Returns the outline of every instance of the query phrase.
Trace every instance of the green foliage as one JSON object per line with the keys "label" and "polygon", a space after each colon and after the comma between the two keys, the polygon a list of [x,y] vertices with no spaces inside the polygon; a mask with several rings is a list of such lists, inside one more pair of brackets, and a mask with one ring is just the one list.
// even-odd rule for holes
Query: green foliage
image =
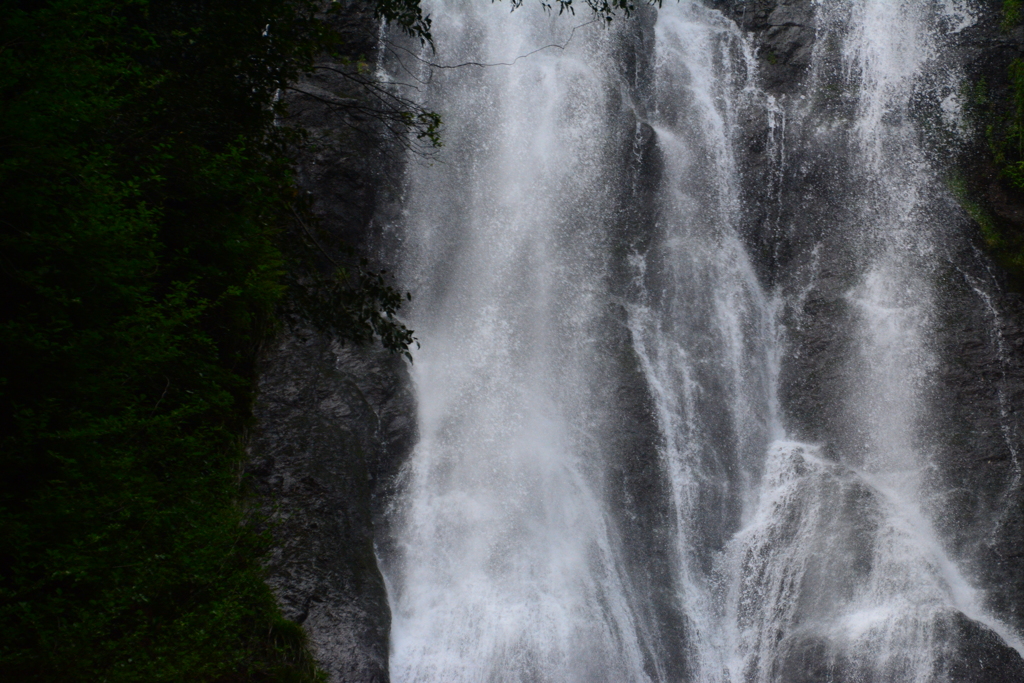
{"label": "green foliage", "polygon": [[1021,10],[1024,5],[1024,0],[1003,0],[1002,9],[1003,14],[1002,27],[1005,30],[1009,30],[1019,24],[1021,19]]}
{"label": "green foliage", "polygon": [[[1007,113],[988,128],[988,134],[994,161],[1004,186],[1009,194],[1016,197],[1016,201],[1024,203],[1024,61],[1015,58],[1009,66],[1010,97]],[[1007,272],[1012,286],[1018,289],[1024,288],[1024,236],[1019,227],[1004,225],[990,219],[985,222],[980,222],[985,242],[990,252],[996,260]]]}
{"label": "green foliage", "polygon": [[[1006,273],[1009,285],[1015,289],[1024,289],[1024,232],[1006,216],[1006,207],[1024,204],[1024,60],[1015,59],[1007,66],[1005,96],[1000,89],[992,90],[985,78],[971,86],[965,84],[961,91],[973,119],[984,131],[991,156],[969,182],[960,174],[951,181],[951,188],[963,208],[978,225],[987,251]],[[1006,0],[1003,4],[1003,29],[1008,30],[1021,23],[1022,0]],[[994,209],[992,187],[999,187],[997,204],[1004,206],[1003,215]],[[986,197],[982,202],[976,197]]]}
{"label": "green foliage", "polygon": [[1008,67],[1008,74],[1010,86],[1010,93],[1009,112],[998,138],[993,139],[993,150],[997,157],[997,161],[1002,165],[1016,165],[1020,163],[1024,147],[1024,61],[1018,58],[1013,60]]}
{"label": "green foliage", "polygon": [[424,15],[420,6],[419,0],[375,0],[375,16],[379,19],[383,19],[395,23],[405,32],[413,37],[420,38],[422,42],[431,42],[430,30],[431,22],[430,18]]}
{"label": "green foliage", "polygon": [[995,221],[989,212],[977,202],[972,199],[965,180],[961,174],[954,174],[947,182],[948,187],[961,206],[967,213],[980,227],[985,244],[991,249],[999,249],[1004,245],[1004,241],[996,226]]}
{"label": "green foliage", "polygon": [[[249,420],[256,351],[272,329],[292,254],[281,249],[281,228],[302,217],[285,150],[302,141],[301,133],[274,124],[282,111],[276,95],[338,40],[312,0],[160,0],[0,0],[0,277],[5,292],[0,308],[0,679],[12,681],[314,681],[322,678],[311,661],[300,628],[281,619],[260,567],[269,540],[255,529],[239,491],[244,433]],[[384,279],[361,264],[324,276],[344,311],[332,318],[335,332],[355,342],[381,341],[393,351],[404,351],[414,338],[394,317],[402,298]],[[406,2],[380,2],[379,15],[398,20],[413,35],[428,36],[429,23]]]}
{"label": "green foliage", "polygon": [[[403,354],[411,363],[410,345],[419,344],[412,332],[397,321],[397,312],[409,295],[403,296],[386,282],[386,271],[369,270],[365,259],[358,259],[355,266],[340,267],[331,274],[314,273],[307,276],[306,282],[294,286],[297,306],[313,323],[326,332],[359,344],[370,344],[377,339],[385,349]],[[359,287],[351,287],[352,281],[359,282]]]}
{"label": "green foliage", "polygon": [[442,123],[440,115],[435,112],[422,110],[403,110],[398,113],[400,121],[406,129],[413,131],[418,140],[425,141],[434,147],[440,147],[442,143],[441,136],[441,127]]}

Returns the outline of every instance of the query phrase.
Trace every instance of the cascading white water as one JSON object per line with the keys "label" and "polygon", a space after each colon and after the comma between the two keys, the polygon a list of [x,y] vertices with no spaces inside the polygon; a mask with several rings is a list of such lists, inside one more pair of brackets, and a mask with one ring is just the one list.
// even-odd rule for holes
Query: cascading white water
{"label": "cascading white water", "polygon": [[[578,28],[564,51],[552,47],[508,67],[470,67],[436,75],[429,104],[445,116],[445,150],[436,166],[415,166],[410,174],[405,275],[418,300],[412,323],[424,345],[414,364],[421,439],[409,468],[408,496],[401,502],[400,560],[391,581],[393,613],[393,676],[396,681],[644,681],[637,632],[601,498],[602,464],[591,424],[596,313],[604,298],[610,205],[604,194],[611,181],[605,143],[612,134],[606,116],[612,91],[609,34],[592,25]],[[573,25],[539,12],[453,0],[432,5],[437,60],[448,64],[509,62],[542,46],[567,43]]]}
{"label": "cascading white water", "polygon": [[[429,4],[437,52],[421,58],[458,69],[421,69],[424,105],[443,115],[445,145],[436,163],[410,161],[401,219],[403,285],[416,294],[410,321],[422,343],[414,365],[420,439],[390,510],[395,548],[385,564],[393,615],[391,670],[394,681],[699,681],[703,683],[834,681],[942,681],[944,619],[955,612],[983,622],[1016,646],[1015,635],[983,611],[982,599],[948,554],[935,528],[925,394],[933,364],[935,244],[954,224],[936,224],[926,205],[940,186],[908,110],[935,60],[941,35],[970,25],[963,3],[859,0],[817,4],[819,35],[809,89],[824,88],[823,68],[838,43],[842,83],[857,94],[850,118],[810,125],[813,96],[781,103],[760,93],[752,44],[730,20],[699,2],[666,2],[653,25],[653,46],[644,77],[631,82],[618,61],[630,39],[624,20],[607,28],[584,20],[481,2],[435,0]],[[783,355],[806,353],[787,338],[800,325],[828,243],[807,244],[807,268],[769,292],[760,281],[740,233],[743,199],[735,147],[741,108],[762,108],[770,122],[768,150],[780,167],[770,174],[769,200],[781,203],[789,120],[829,136],[837,127],[849,132],[851,214],[823,230],[842,234],[850,280],[844,295],[852,332],[843,383],[829,388],[845,412],[847,444],[804,444],[789,438],[777,389]],[[649,547],[664,547],[671,568],[653,589],[636,577],[624,520],[637,516],[636,492],[616,497],[622,454],[604,442],[624,399],[608,394],[628,357],[646,386],[645,395],[658,440],[635,457],[652,464],[666,482],[662,515]],[[652,205],[641,211],[643,239],[624,240],[622,225],[640,197],[644,164],[658,166]],[[653,131],[656,163],[639,152],[643,123]],[[650,606],[680,615],[681,632],[653,619]],[[616,306],[625,310],[625,336],[610,333]],[[681,651],[685,666],[668,663],[668,650]],[[773,232],[783,231],[777,212],[767,211]]]}
{"label": "cascading white water", "polygon": [[751,94],[755,61],[749,44],[733,23],[695,3],[665,6],[659,14],[656,30],[653,125],[665,159],[655,243],[648,254],[636,256],[636,302],[630,309],[632,339],[656,403],[659,426],[664,440],[659,453],[672,491],[677,603],[691,625],[690,668],[697,680],[713,680],[731,653],[721,631],[713,580],[706,565],[752,490],[769,440],[782,435],[774,399],[774,306],[766,299],[737,235],[740,212],[738,173],[732,150],[737,100]]}
{"label": "cascading white water", "polygon": [[[846,404],[853,423],[839,464],[822,457],[814,445],[777,442],[769,451],[758,507],[747,527],[732,540],[722,570],[732,579],[727,620],[733,628],[737,664],[727,673],[735,681],[774,681],[797,675],[811,681],[816,673],[796,670],[809,654],[842,680],[943,681],[944,630],[949,615],[962,614],[983,622],[1016,646],[1016,638],[982,610],[980,597],[949,557],[928,515],[932,444],[928,440],[924,396],[935,359],[927,337],[934,323],[933,283],[939,263],[935,247],[956,220],[943,224],[926,210],[940,188],[940,178],[925,157],[909,102],[925,88],[940,31],[960,30],[972,21],[962,4],[853,0],[819,6],[818,69],[833,44],[820,36],[841,40],[843,85],[856,91],[856,109],[851,121],[854,221],[827,226],[829,231],[846,231],[853,246],[848,258],[861,268],[846,296],[855,319],[853,367],[838,398]],[[946,72],[947,89],[956,89],[958,74]]]}

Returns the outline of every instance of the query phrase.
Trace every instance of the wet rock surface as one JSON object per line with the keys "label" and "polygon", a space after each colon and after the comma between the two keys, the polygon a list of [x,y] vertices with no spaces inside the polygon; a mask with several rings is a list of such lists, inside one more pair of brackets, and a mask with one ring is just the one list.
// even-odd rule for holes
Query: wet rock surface
{"label": "wet rock surface", "polygon": [[[762,281],[786,291],[793,305],[783,313],[788,343],[780,378],[780,402],[795,438],[821,444],[826,458],[857,462],[855,419],[836,394],[858,374],[853,292],[858,285],[856,247],[844,235],[822,231],[822,225],[856,225],[859,218],[849,189],[865,179],[845,163],[850,142],[846,127],[854,114],[856,93],[846,91],[828,54],[820,58],[815,89],[804,91],[805,104],[787,107],[801,82],[806,84],[815,41],[830,38],[813,14],[818,3],[807,1],[739,0],[717,4],[754,36],[765,90],[783,104],[774,121],[754,112],[747,115],[745,136],[739,141],[746,203],[743,231]],[[937,360],[925,382],[930,418],[919,427],[921,447],[935,454],[929,487],[942,493],[928,505],[949,553],[958,560],[971,582],[985,591],[988,610],[1017,632],[1024,628],[1024,499],[1021,484],[1024,426],[1024,306],[1019,295],[1009,292],[1007,278],[984,251],[979,229],[950,194],[940,189],[931,200],[932,222],[939,223],[944,215],[960,215],[961,234],[942,237],[943,265],[937,270],[935,335],[929,345]],[[974,5],[976,22],[954,34],[937,59],[940,69],[959,64],[970,88],[983,84],[988,105],[997,108],[1011,97],[1006,68],[1022,54],[1023,30],[1004,31],[997,2]],[[939,167],[964,176],[968,188],[1000,222],[1024,228],[1024,203],[999,181],[982,128],[985,121],[965,102],[965,125],[975,133],[945,138],[935,133],[936,114],[922,104],[913,107],[935,140],[924,140]],[[1024,679],[1021,657],[995,633],[957,613],[935,628],[948,642],[942,681],[1007,681]],[[778,673],[780,681],[860,681],[854,666],[818,637],[793,641]]]}
{"label": "wet rock surface", "polygon": [[[943,311],[936,343],[941,359],[933,401],[945,447],[940,460],[940,475],[950,491],[938,521],[960,557],[970,558],[969,571],[985,589],[991,610],[1019,632],[1024,629],[1024,500],[1021,478],[1024,450],[1024,309],[1018,283],[1011,282],[986,251],[979,226],[965,216],[968,238],[949,254],[950,267],[942,278]],[[997,2],[976,10],[975,23],[957,34],[951,57],[963,66],[965,83],[974,94],[964,100],[965,114],[971,136],[963,140],[955,164],[972,200],[979,202],[1005,235],[1024,232],[1024,196],[1008,187],[994,166],[987,125],[1006,126],[999,118],[1014,98],[1009,80],[1009,63],[1024,56],[1024,27],[1005,30]],[[997,677],[954,677],[950,680],[1004,680]],[[1020,674],[1005,680],[1024,679]]]}
{"label": "wet rock surface", "polygon": [[[958,613],[938,614],[935,619],[935,636],[942,654],[936,663],[932,680],[948,683],[1009,683],[1024,680],[1024,661],[1016,651],[1006,645],[1002,638],[983,625]],[[843,653],[842,648],[822,637],[797,635],[785,647],[785,655],[776,670],[777,680],[789,683],[844,683],[848,681],[906,680],[910,673],[896,668],[886,668],[875,663],[858,661]]]}
{"label": "wet rock surface", "polygon": [[632,607],[639,618],[656,627],[645,637],[645,670],[656,681],[659,661],[662,672],[673,680],[687,680],[686,644],[687,636],[684,621],[677,608],[673,563],[677,561],[671,534],[675,524],[671,511],[671,494],[658,452],[661,441],[652,397],[630,339],[625,310],[618,305],[608,310],[605,336],[600,349],[609,372],[602,383],[603,400],[612,407],[603,421],[605,428],[600,438],[608,455],[608,496],[613,510],[620,511],[617,524],[627,566],[625,574],[631,578],[635,603]]}
{"label": "wet rock surface", "polygon": [[279,599],[286,617],[304,626],[317,659],[332,681],[386,682],[390,613],[382,576],[376,565],[373,522],[374,494],[411,447],[414,434],[413,405],[403,361],[378,351],[343,347],[295,321],[286,327],[262,364],[260,395],[256,408],[257,428],[252,440],[249,473],[262,502],[276,543],[268,564],[269,582]]}
{"label": "wet rock surface", "polygon": [[937,416],[937,436],[946,446],[939,461],[939,473],[949,492],[936,504],[939,524],[957,556],[969,559],[969,571],[986,590],[991,609],[1016,629],[1024,628],[1024,550],[1024,497],[1021,486],[1024,385],[1024,308],[1020,296],[991,288],[992,266],[983,255],[971,250],[957,268],[951,269],[944,284],[947,302],[936,341],[942,358],[932,400]]}
{"label": "wet rock surface", "polygon": [[[385,587],[375,553],[382,501],[415,442],[415,407],[405,360],[376,348],[342,346],[334,336],[309,319],[309,309],[289,300],[284,306],[282,331],[264,351],[259,374],[259,390],[247,472],[276,542],[268,564],[269,579],[286,617],[305,627],[314,655],[332,683],[384,683],[389,680],[388,655],[391,616]],[[306,128],[311,141],[296,152],[296,177],[318,220],[316,224],[296,226],[306,234],[294,236],[317,246],[319,262],[313,265],[328,273],[347,257],[336,245],[346,243],[375,264],[373,218],[382,193],[391,187],[391,162],[372,116],[352,103],[365,96],[346,75],[375,53],[378,26],[368,1],[348,0],[336,20],[348,54],[323,61],[288,94],[288,124]]]}
{"label": "wet rock surface", "polygon": [[756,34],[756,48],[760,61],[760,77],[767,88],[776,93],[793,93],[798,89],[810,65],[816,34],[816,17],[813,3],[806,0],[719,0],[716,4],[742,28]]}
{"label": "wet rock surface", "polygon": [[309,142],[296,150],[295,167],[297,183],[306,194],[320,222],[317,228],[328,231],[331,239],[319,241],[327,257],[338,258],[332,245],[340,241],[371,257],[374,239],[371,223],[382,194],[394,186],[394,160],[389,154],[381,128],[373,113],[379,106],[372,101],[373,95],[359,86],[352,76],[366,71],[368,61],[375,58],[379,23],[374,19],[369,0],[342,0],[343,7],[332,20],[343,39],[344,53],[334,58],[321,57],[312,73],[306,75],[285,95],[289,107],[284,124],[300,127],[309,134]]}
{"label": "wet rock surface", "polygon": [[1000,636],[983,625],[960,614],[952,614],[941,617],[938,629],[939,637],[947,643],[945,654],[939,665],[950,683],[974,683],[984,681],[988,683],[1007,683],[1024,680],[1024,662],[1018,652],[1008,646]]}

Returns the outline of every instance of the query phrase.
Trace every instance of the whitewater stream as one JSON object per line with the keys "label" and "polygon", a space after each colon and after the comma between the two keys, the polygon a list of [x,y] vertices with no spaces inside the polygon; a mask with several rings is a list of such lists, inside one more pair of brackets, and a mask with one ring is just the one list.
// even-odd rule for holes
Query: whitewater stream
{"label": "whitewater stream", "polygon": [[[933,460],[946,451],[930,400],[942,295],[938,283],[947,244],[968,228],[962,215],[947,209],[949,191],[912,114],[917,101],[932,99],[955,129],[959,72],[941,59],[944,42],[975,21],[966,3],[949,0],[830,0],[813,5],[816,39],[802,86],[782,97],[763,89],[754,41],[716,8],[684,0],[609,23],[546,12],[530,1],[511,14],[507,3],[430,0],[435,45],[386,68],[418,83],[421,104],[442,114],[444,145],[433,160],[410,157],[396,223],[401,284],[415,296],[407,319],[421,342],[412,367],[420,438],[389,509],[393,551],[382,559],[392,611],[390,672],[395,683],[669,681],[752,683],[818,681],[921,683],[950,680],[953,654],[968,647],[965,623],[1011,650],[1022,651],[1020,637],[989,603],[966,558],[953,552],[941,529],[945,490]],[[796,206],[800,181],[832,189],[830,205]],[[754,198],[745,142],[753,129],[763,142]],[[798,181],[802,159],[817,160],[827,179]]]}

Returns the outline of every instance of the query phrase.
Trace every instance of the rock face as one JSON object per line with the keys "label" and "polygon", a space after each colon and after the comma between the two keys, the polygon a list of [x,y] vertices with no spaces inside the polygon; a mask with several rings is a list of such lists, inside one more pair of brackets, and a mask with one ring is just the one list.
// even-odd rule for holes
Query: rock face
{"label": "rock face", "polygon": [[269,564],[270,582],[283,606],[284,616],[306,627],[316,657],[333,681],[385,682],[388,678],[388,638],[390,615],[385,588],[374,554],[373,510],[376,485],[388,479],[393,463],[402,461],[411,447],[415,429],[409,418],[415,410],[402,360],[379,352],[343,347],[293,320],[265,356],[260,377],[260,397],[256,409],[258,427],[252,441],[250,474],[264,503],[276,542]]}
{"label": "rock face", "polygon": [[[936,632],[943,643],[943,654],[935,672],[935,679],[949,683],[1010,683],[1024,679],[1024,662],[1016,651],[1006,645],[1000,637],[982,625],[957,613],[943,615],[937,618]],[[872,669],[832,649],[827,641],[813,637],[794,640],[777,669],[778,680],[788,683],[819,683],[825,681],[904,680],[904,676],[898,671]]]}
{"label": "rock face", "polygon": [[940,475],[948,487],[939,523],[957,556],[974,559],[970,571],[986,589],[991,609],[1018,630],[1024,627],[1024,496],[1021,491],[1021,449],[1024,420],[1020,408],[1024,403],[1024,307],[1018,294],[984,290],[985,277],[992,278],[986,259],[974,252],[965,255],[964,265],[950,271],[946,284],[948,302],[937,342],[942,360],[933,400],[941,425],[942,439],[950,444],[939,461]]}
{"label": "rock face", "polygon": [[[939,523],[958,557],[975,558],[969,570],[988,594],[989,608],[1019,632],[1024,628],[1024,499],[1021,478],[1024,450],[1024,305],[1006,277],[985,250],[977,224],[968,220],[970,238],[957,244],[948,254],[949,268],[943,279],[941,296],[945,304],[936,345],[941,360],[932,400],[942,441],[947,444],[939,459],[940,475],[950,491]],[[1010,106],[1012,95],[1008,68],[1011,61],[1024,56],[1024,26],[1008,31],[1002,28],[1001,2],[978,7],[976,22],[959,33],[949,58],[962,66],[966,83],[988,100],[989,113],[977,109],[977,103],[965,102],[973,135],[961,141],[955,163],[970,193],[1007,233],[1024,233],[1024,196],[1007,188],[993,165],[990,144],[983,129],[992,122],[998,130],[1007,124],[998,117]],[[951,680],[1016,680],[1021,677],[957,677],[951,675]]]}
{"label": "rock face", "polygon": [[[415,409],[405,360],[377,349],[344,346],[309,320],[305,309],[286,302],[282,330],[262,356],[248,472],[276,543],[268,564],[268,582],[278,596],[285,617],[305,627],[314,655],[332,683],[385,683],[388,679],[388,648],[391,617],[385,588],[375,553],[375,516],[379,515],[379,499],[415,443]],[[381,193],[388,188],[389,160],[372,117],[350,104],[366,97],[346,76],[375,50],[377,25],[368,2],[348,1],[337,19],[349,60],[321,60],[318,69],[285,95],[289,101],[289,123],[306,128],[312,143],[298,152],[296,168],[299,187],[307,192],[319,224],[302,227],[322,252],[320,267],[330,270],[342,255],[332,246],[342,242],[355,247],[373,263],[371,222]]]}
{"label": "rock face", "polygon": [[719,0],[714,4],[735,20],[740,27],[757,35],[758,54],[763,61],[760,74],[764,86],[776,93],[792,93],[798,89],[804,74],[811,63],[812,51],[816,34],[816,27],[814,3],[806,0]]}

